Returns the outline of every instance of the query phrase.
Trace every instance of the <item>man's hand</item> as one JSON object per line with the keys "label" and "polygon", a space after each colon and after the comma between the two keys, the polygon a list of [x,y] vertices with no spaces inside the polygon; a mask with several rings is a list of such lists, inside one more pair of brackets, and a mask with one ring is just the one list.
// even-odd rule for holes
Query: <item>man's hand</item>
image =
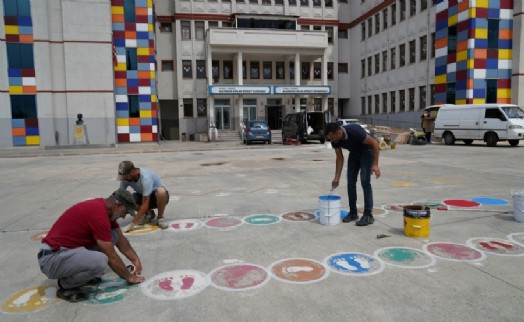
{"label": "man's hand", "polygon": [[380,177],[381,173],[381,172],[378,166],[372,166],[371,170],[373,174],[374,173],[375,174],[377,179]]}
{"label": "man's hand", "polygon": [[333,180],[332,182],[332,186],[331,190],[333,191],[335,189],[339,186],[339,181],[337,181]]}
{"label": "man's hand", "polygon": [[136,274],[130,274],[129,279],[128,277],[127,282],[131,284],[135,284],[142,283],[145,279],[144,277]]}
{"label": "man's hand", "polygon": [[126,233],[130,232],[131,231],[135,228],[135,224],[131,223],[130,224],[123,228],[123,232]]}

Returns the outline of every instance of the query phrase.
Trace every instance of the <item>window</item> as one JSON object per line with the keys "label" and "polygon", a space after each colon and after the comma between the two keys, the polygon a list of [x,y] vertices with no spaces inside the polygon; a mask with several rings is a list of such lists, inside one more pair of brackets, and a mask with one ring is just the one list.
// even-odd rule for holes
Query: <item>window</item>
{"label": "window", "polygon": [[412,17],[416,15],[416,1],[418,0],[410,0],[410,17]]}
{"label": "window", "polygon": [[497,80],[495,79],[487,79],[486,82],[486,103],[497,103]]}
{"label": "window", "polygon": [[285,63],[283,62],[276,62],[276,79],[284,79],[285,77]]}
{"label": "window", "polygon": [[327,31],[328,37],[328,42],[329,44],[333,44],[333,36],[334,32],[333,27],[326,27],[325,30]]}
{"label": "window", "polygon": [[257,120],[257,104],[256,99],[243,99],[243,123],[247,125],[249,121],[252,121]]}
{"label": "window", "polygon": [[290,6],[296,6],[297,2],[296,0],[289,0],[288,2]]}
{"label": "window", "polygon": [[208,21],[208,28],[218,28],[218,21]]}
{"label": "window", "polygon": [[250,3],[258,4],[258,0],[249,0]]}
{"label": "window", "polygon": [[384,9],[383,8],[382,15],[383,26],[382,30],[386,30],[388,26],[388,8]]}
{"label": "window", "polygon": [[409,91],[409,111],[414,111],[415,99],[415,88],[409,88],[408,93]]}
{"label": "window", "polygon": [[447,84],[446,97],[446,103],[450,104],[454,104],[456,99],[455,83],[453,82]]}
{"label": "window", "polygon": [[275,0],[275,5],[283,5],[283,0]]}
{"label": "window", "polygon": [[396,112],[396,98],[395,91],[391,91],[390,94],[390,111],[392,112]]}
{"label": "window", "polygon": [[382,52],[382,72],[388,71],[387,70],[387,50]]}
{"label": "window", "polygon": [[435,33],[433,33],[435,32],[431,33],[431,58],[434,58],[435,56]]}
{"label": "window", "polygon": [[405,91],[403,90],[399,90],[399,101],[400,99],[399,106],[399,111],[403,112],[404,110],[405,112]]}
{"label": "window", "polygon": [[260,63],[257,61],[251,61],[250,64],[250,78],[253,79],[258,79],[260,78],[259,71],[260,67]]}
{"label": "window", "polygon": [[206,117],[207,115],[207,101],[204,97],[204,99],[197,99],[197,117]]}
{"label": "window", "polygon": [[348,73],[348,63],[338,63],[338,73]]}
{"label": "window", "polygon": [[161,70],[164,71],[173,71],[174,69],[174,64],[173,60],[162,60],[161,63]]}
{"label": "window", "polygon": [[220,76],[220,72],[219,61],[213,60],[212,63],[212,77],[215,82],[216,82],[219,80]]}
{"label": "window", "polygon": [[206,77],[205,60],[197,60],[196,62],[196,66],[197,70],[196,75],[197,79],[205,79]]}
{"label": "window", "polygon": [[302,62],[301,67],[301,79],[305,80],[309,80],[310,78],[310,63],[308,62]]}
{"label": "window", "polygon": [[406,0],[400,0],[400,21],[404,21],[406,18]]}
{"label": "window", "polygon": [[379,95],[377,94],[375,95],[374,96],[375,103],[374,106],[375,106],[374,110],[374,114],[379,114],[380,112],[380,106]]}
{"label": "window", "polygon": [[372,18],[370,18],[366,21],[368,21],[368,37],[370,37],[374,34],[372,34],[373,30]]}
{"label": "window", "polygon": [[310,26],[308,25],[301,25],[301,29],[299,30],[307,30],[305,31],[310,30]]}
{"label": "window", "polygon": [[263,62],[263,78],[266,79],[272,79],[272,62]]}
{"label": "window", "polygon": [[380,31],[380,14],[376,13],[374,19],[375,17],[375,34],[378,34]]}
{"label": "window", "polygon": [[204,40],[205,36],[205,25],[204,21],[195,21],[195,39],[200,40]]}
{"label": "window", "polygon": [[399,44],[399,55],[400,57],[399,62],[399,66],[401,67],[405,66],[405,44],[401,44],[400,46]]}
{"label": "window", "polygon": [[383,93],[382,96],[382,113],[387,113],[387,93]]}
{"label": "window", "polygon": [[365,97],[361,97],[361,113],[362,115],[366,114],[366,101]]}
{"label": "window", "polygon": [[325,0],[325,7],[332,7],[333,5],[333,1],[331,0]]}
{"label": "window", "polygon": [[448,54],[456,53],[457,37],[457,29],[456,25],[454,26],[450,26],[448,29]]}
{"label": "window", "polygon": [[362,41],[366,39],[366,24],[367,23],[363,22],[361,24],[361,39]]}
{"label": "window", "polygon": [[321,5],[321,1],[319,0],[312,0],[314,8],[315,7],[320,7]]}
{"label": "window", "polygon": [[132,118],[136,118],[140,117],[139,108],[139,102],[138,95],[128,95],[129,113],[129,117]]}
{"label": "window", "polygon": [[11,113],[12,119],[37,119],[36,99],[36,95],[10,95],[11,107]]}
{"label": "window", "polygon": [[183,99],[184,113],[184,117],[193,117],[193,99],[191,98],[187,99]]}
{"label": "window", "polygon": [[409,63],[411,63],[411,64],[416,62],[416,42],[417,41],[413,40],[409,42]]}
{"label": "window", "polygon": [[364,78],[366,76],[365,73],[365,65],[366,67],[365,59],[362,59],[361,62],[361,78]]}
{"label": "window", "polygon": [[346,29],[338,29],[338,38],[341,39],[347,39],[348,37],[348,30]]}
{"label": "window", "polygon": [[4,15],[7,16],[24,16],[28,17],[31,16],[30,9],[30,0],[5,0],[3,1],[4,7]]}
{"label": "window", "polygon": [[14,43],[6,43],[7,53],[8,62],[9,68],[34,68],[33,44]]}
{"label": "window", "polygon": [[499,37],[499,20],[492,19],[488,19],[488,48],[491,49],[498,49],[499,47],[498,43]]}
{"label": "window", "polygon": [[[485,118],[496,119],[505,119],[505,117],[502,112],[499,108],[487,108],[485,111]],[[493,103],[495,102],[491,102],[489,103]]]}
{"label": "window", "polygon": [[136,18],[135,11],[135,1],[133,0],[124,0],[124,16],[125,22],[135,22]]}
{"label": "window", "polygon": [[265,5],[271,5],[271,0],[262,0],[262,4]]}
{"label": "window", "polygon": [[295,79],[295,69],[294,65],[295,66],[294,62],[290,62],[289,65],[289,75],[290,79]]}
{"label": "window", "polygon": [[334,73],[333,66],[334,68],[333,62],[328,62],[327,65],[327,74],[328,80],[333,80],[334,78]]}
{"label": "window", "polygon": [[135,48],[126,48],[126,69],[129,70],[137,70],[137,49]]}
{"label": "window", "polygon": [[247,79],[247,65],[246,61],[243,61],[242,64],[242,75],[243,79]]}
{"label": "window", "polygon": [[309,6],[309,0],[300,0],[300,6]]}
{"label": "window", "polygon": [[321,67],[321,63],[319,62],[314,62],[313,69],[313,75],[314,79],[321,79],[322,73]]}
{"label": "window", "polygon": [[419,109],[422,109],[427,106],[426,101],[426,86],[420,86],[419,89]]}
{"label": "window", "polygon": [[182,74],[183,78],[192,78],[192,64],[191,60],[182,60]]}
{"label": "window", "polygon": [[159,24],[160,33],[161,32],[172,32],[172,24],[170,23],[163,22]]}
{"label": "window", "polygon": [[390,69],[392,70],[396,68],[396,48],[391,48],[390,51],[391,55],[390,56]]}
{"label": "window", "polygon": [[421,4],[421,11],[423,11],[427,9],[427,0],[420,0]]}
{"label": "window", "polygon": [[367,105],[366,114],[371,114],[372,112],[373,105],[372,104],[372,96],[368,96],[368,100]]}
{"label": "window", "polygon": [[319,26],[314,25],[313,28],[313,30],[317,31],[321,31],[323,29],[321,28],[323,27]]}
{"label": "window", "polygon": [[393,4],[391,7],[391,24],[392,26],[396,25],[396,4]]}
{"label": "window", "polygon": [[189,21],[181,21],[181,36],[183,40],[190,40],[191,38],[191,22]]}
{"label": "window", "polygon": [[432,84],[430,86],[430,105],[434,105],[435,103],[435,86],[436,85]]}
{"label": "window", "polygon": [[372,75],[372,58],[371,56],[367,58],[367,75],[370,76]]}
{"label": "window", "polygon": [[231,61],[225,61],[223,62],[223,66],[224,72],[223,70],[224,79],[233,79],[233,62]]}
{"label": "window", "polygon": [[421,37],[420,38],[420,53],[419,60],[422,61],[427,59],[427,36],[423,36]]}
{"label": "window", "polygon": [[375,60],[375,74],[378,74],[380,71],[380,56],[379,54],[375,54],[374,58]]}

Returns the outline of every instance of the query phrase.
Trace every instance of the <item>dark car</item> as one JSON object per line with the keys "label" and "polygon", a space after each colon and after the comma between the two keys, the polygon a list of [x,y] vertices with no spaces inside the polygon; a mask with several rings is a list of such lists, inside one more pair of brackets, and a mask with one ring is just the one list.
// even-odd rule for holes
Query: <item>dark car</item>
{"label": "dark car", "polygon": [[269,144],[272,142],[271,131],[267,123],[267,122],[259,120],[255,120],[253,121],[249,121],[246,125],[244,132],[244,143],[249,144],[256,141],[265,142]]}

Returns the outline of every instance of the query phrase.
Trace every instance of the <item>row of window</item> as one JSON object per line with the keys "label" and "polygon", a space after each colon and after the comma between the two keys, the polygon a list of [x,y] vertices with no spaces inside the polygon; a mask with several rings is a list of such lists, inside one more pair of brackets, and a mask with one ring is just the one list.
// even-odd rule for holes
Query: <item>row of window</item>
{"label": "row of window", "polygon": [[[393,26],[397,24],[397,16],[400,22],[406,20],[406,0],[399,0],[398,2],[400,10],[397,13],[397,3],[394,3],[390,6],[382,10],[382,12],[374,15],[361,23],[361,39],[362,41],[379,33],[387,29],[389,25]],[[412,17],[417,15],[417,3],[419,3],[418,12],[421,12],[427,10],[428,0],[410,0],[409,16]],[[435,1],[433,0],[431,5],[435,5]]]}
{"label": "row of window", "polygon": [[[270,5],[284,5],[284,2],[287,2],[289,6],[298,6],[296,5],[305,6],[310,6],[310,3],[314,7],[322,7],[322,3],[324,3],[324,7],[333,7],[333,0],[286,0],[288,1],[282,0],[237,0],[236,3],[240,3],[241,2],[253,4]],[[220,2],[231,2],[231,0],[220,0]],[[213,2],[218,2],[218,0],[207,0],[210,2],[215,1]],[[345,1],[340,2],[347,2],[347,0],[343,0]]]}
{"label": "row of window", "polygon": [[[384,50],[381,55],[379,53],[361,60],[361,78],[382,72],[386,72],[388,69],[388,59],[389,61],[389,70],[392,70],[396,68],[397,60],[396,55],[398,48],[394,47],[389,49],[389,60],[388,57],[388,50]],[[406,44],[399,44],[398,49],[399,56],[398,63],[399,67],[404,67],[407,63],[411,64],[416,63],[417,44],[415,39],[408,42],[408,46],[409,52],[408,61],[406,61]],[[425,35],[419,38],[418,61],[423,61],[427,59],[427,36]],[[434,32],[431,35],[431,58],[435,58],[435,49]],[[375,63],[373,69],[373,57]]]}
{"label": "row of window", "polygon": [[[415,111],[415,107],[416,95],[415,97],[416,88],[410,88],[406,90],[402,90],[386,92],[379,94],[364,96],[361,97],[361,112],[363,115],[372,114],[389,113],[411,111]],[[435,86],[430,84],[430,103],[427,105],[426,96],[426,86],[418,86],[418,110],[422,109],[435,103],[434,97],[435,93]],[[397,107],[397,96],[398,98],[398,110]],[[406,101],[406,93],[408,101]]]}

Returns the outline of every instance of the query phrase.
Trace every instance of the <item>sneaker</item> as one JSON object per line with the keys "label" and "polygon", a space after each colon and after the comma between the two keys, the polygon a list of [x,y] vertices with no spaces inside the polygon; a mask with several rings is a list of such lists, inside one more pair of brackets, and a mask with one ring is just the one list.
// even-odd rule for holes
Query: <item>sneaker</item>
{"label": "sneaker", "polygon": [[157,219],[157,223],[158,227],[160,227],[162,229],[167,229],[169,226],[168,220],[167,219],[162,217]]}
{"label": "sneaker", "polygon": [[356,220],[360,219],[359,218],[358,214],[356,213],[349,213],[348,215],[344,217],[342,221],[346,223]]}
{"label": "sneaker", "polygon": [[56,292],[56,297],[57,297],[66,301],[74,303],[87,300],[87,294],[83,292],[79,289],[78,288],[68,289],[59,288]]}
{"label": "sneaker", "polygon": [[366,226],[370,224],[373,224],[374,222],[375,221],[373,216],[371,215],[364,215],[360,220],[356,222],[356,225],[359,226]]}
{"label": "sneaker", "polygon": [[156,215],[154,211],[155,210],[150,210],[144,214],[139,222],[139,225],[144,225],[150,223],[152,223]]}

